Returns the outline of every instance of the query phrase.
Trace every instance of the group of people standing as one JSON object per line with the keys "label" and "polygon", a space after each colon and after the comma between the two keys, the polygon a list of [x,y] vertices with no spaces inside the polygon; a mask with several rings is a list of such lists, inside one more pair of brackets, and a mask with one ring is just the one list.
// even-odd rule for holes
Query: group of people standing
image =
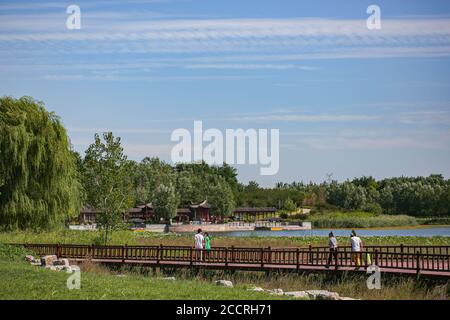
{"label": "group of people standing", "polygon": [[[363,243],[360,237],[359,238],[353,229],[350,236],[351,252],[351,258],[357,269],[361,266],[362,259]],[[329,234],[328,246],[330,251],[326,267],[328,268],[331,264],[334,257],[336,263],[338,263],[338,242],[332,231]]]}
{"label": "group of people standing", "polygon": [[206,255],[209,255],[209,253],[211,249],[211,239],[208,233],[206,232],[202,232],[202,229],[198,229],[197,234],[195,234],[194,239],[194,244],[196,255],[196,259],[198,260],[202,260],[203,258],[203,250],[206,250]]}
{"label": "group of people standing", "polygon": [[[207,232],[203,232],[202,229],[198,229],[194,237],[195,257],[196,260],[201,261],[203,260],[203,251],[208,258],[211,248],[211,238]],[[350,236],[351,252],[351,258],[357,269],[359,269],[362,264],[363,243],[360,237],[358,237],[356,233],[353,229]],[[338,264],[338,242],[332,231],[330,232],[328,241],[329,253],[327,262],[326,267],[328,268],[332,263],[334,258],[335,263]],[[370,260],[370,256],[368,254],[366,258]],[[367,264],[370,264],[370,261],[367,261]]]}

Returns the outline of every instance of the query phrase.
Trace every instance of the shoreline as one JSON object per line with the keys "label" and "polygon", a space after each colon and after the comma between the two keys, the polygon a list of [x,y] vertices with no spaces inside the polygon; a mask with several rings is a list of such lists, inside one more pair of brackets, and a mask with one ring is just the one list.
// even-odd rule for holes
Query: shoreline
{"label": "shoreline", "polygon": [[362,228],[345,228],[341,227],[329,228],[313,228],[310,230],[331,230],[335,229],[344,230],[406,230],[423,229],[442,228],[446,228],[450,227],[450,225],[418,225],[416,226],[406,226],[386,227],[382,227]]}

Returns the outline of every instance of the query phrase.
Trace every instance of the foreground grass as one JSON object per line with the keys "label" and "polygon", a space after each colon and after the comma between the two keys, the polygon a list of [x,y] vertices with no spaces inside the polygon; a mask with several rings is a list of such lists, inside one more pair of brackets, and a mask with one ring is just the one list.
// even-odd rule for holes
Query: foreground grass
{"label": "foreground grass", "polygon": [[[60,230],[39,233],[28,231],[4,232],[0,234],[0,243],[41,243],[92,244],[97,242],[100,236],[99,231],[88,231]],[[327,246],[327,238],[316,236],[292,237],[223,237],[217,232],[216,234],[212,234],[213,246],[259,247],[298,247],[312,245],[319,246]],[[146,232],[140,233],[128,231],[117,231],[113,233],[109,244],[148,245],[193,245],[192,235],[166,234],[158,234]],[[450,237],[432,237],[428,238],[422,237],[384,237],[366,237],[362,239],[366,245],[398,245],[402,243],[405,245],[450,245]],[[348,244],[349,240],[348,237],[337,237],[340,244]]]}
{"label": "foreground grass", "polygon": [[[330,273],[326,274],[322,273],[308,274],[280,274],[274,273],[268,276],[263,273],[251,272],[237,272],[233,274],[222,272],[221,277],[243,285],[251,286],[255,285],[268,289],[280,288],[286,291],[317,290],[327,290],[339,293],[341,297],[349,297],[367,300],[448,300],[450,293],[450,282],[446,280],[440,280],[418,279],[410,277],[393,276],[386,274],[382,274],[382,285],[380,290],[369,290],[367,287],[367,275],[348,273],[338,274]],[[195,277],[198,279],[208,279],[217,276],[217,271],[204,271]],[[189,278],[192,276],[187,273],[184,277]]]}
{"label": "foreground grass", "polygon": [[210,281],[203,280],[185,279],[173,281],[160,279],[153,277],[145,277],[139,274],[128,272],[119,276],[100,267],[90,267],[81,272],[81,289],[67,290],[66,282],[69,275],[64,272],[51,271],[40,267],[36,267],[22,261],[25,253],[19,255],[3,254],[4,246],[2,251],[0,247],[0,299],[37,299],[41,300],[54,299],[77,299],[82,300],[97,299],[158,299],[171,300],[184,299],[188,300],[195,299],[229,300],[240,299],[244,300],[257,299],[278,299],[282,298],[263,293],[248,291],[246,286],[242,285],[234,288],[219,287]]}
{"label": "foreground grass", "polygon": [[[0,299],[77,299],[81,300],[98,299],[194,299],[199,300],[210,299],[215,300],[286,299],[286,296],[276,296],[246,290],[251,287],[258,286],[268,289],[280,288],[286,291],[292,291],[320,289],[337,292],[342,296],[364,299],[396,299],[419,300],[428,299],[435,300],[449,299],[450,281],[419,279],[405,277],[382,275],[382,290],[368,290],[366,284],[367,276],[347,273],[341,274],[287,274],[251,272],[234,272],[201,270],[194,274],[189,269],[184,269],[150,272],[137,268],[122,267],[114,270],[89,262],[81,265],[81,290],[70,290],[66,288],[67,274],[29,265],[22,260],[26,252],[22,248],[0,245]],[[229,279],[235,284],[234,288],[217,287],[213,281],[218,279]],[[160,278],[166,276],[175,276],[177,280],[173,281]]]}

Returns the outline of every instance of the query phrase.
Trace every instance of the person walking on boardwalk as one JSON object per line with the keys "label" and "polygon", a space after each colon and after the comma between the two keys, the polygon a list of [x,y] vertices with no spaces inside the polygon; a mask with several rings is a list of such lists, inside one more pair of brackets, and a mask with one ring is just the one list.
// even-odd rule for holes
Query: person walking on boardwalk
{"label": "person walking on boardwalk", "polygon": [[329,236],[328,244],[330,253],[329,251],[328,259],[326,267],[327,269],[331,265],[333,257],[334,257],[336,265],[338,263],[337,259],[337,255],[338,245],[337,240],[332,231],[331,233],[330,231]]}
{"label": "person walking on boardwalk", "polygon": [[209,257],[211,248],[211,239],[208,233],[206,231],[204,234],[204,247],[207,259]]}
{"label": "person walking on boardwalk", "polygon": [[202,260],[202,252],[204,248],[204,237],[202,233],[202,229],[198,229],[198,231],[196,235],[194,237],[195,255],[195,258],[198,262],[198,260]]}
{"label": "person walking on boardwalk", "polygon": [[351,242],[352,260],[355,264],[356,266],[356,270],[358,270],[361,265],[362,252],[363,248],[363,244],[361,239],[357,236],[355,231],[353,230],[352,229],[351,238]]}

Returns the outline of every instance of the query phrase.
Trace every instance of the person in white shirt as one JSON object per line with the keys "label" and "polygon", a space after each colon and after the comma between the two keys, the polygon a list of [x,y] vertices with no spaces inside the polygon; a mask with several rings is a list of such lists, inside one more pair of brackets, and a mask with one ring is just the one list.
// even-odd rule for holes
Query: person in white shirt
{"label": "person in white shirt", "polygon": [[196,260],[202,260],[202,253],[203,249],[204,237],[202,233],[202,229],[198,229],[198,231],[196,235],[194,236],[194,240],[195,254]]}
{"label": "person in white shirt", "polygon": [[353,230],[352,229],[351,238],[351,243],[352,259],[355,264],[358,270],[361,265],[361,261],[362,255],[361,251],[363,250],[363,244],[361,239],[357,236],[355,231]]}

